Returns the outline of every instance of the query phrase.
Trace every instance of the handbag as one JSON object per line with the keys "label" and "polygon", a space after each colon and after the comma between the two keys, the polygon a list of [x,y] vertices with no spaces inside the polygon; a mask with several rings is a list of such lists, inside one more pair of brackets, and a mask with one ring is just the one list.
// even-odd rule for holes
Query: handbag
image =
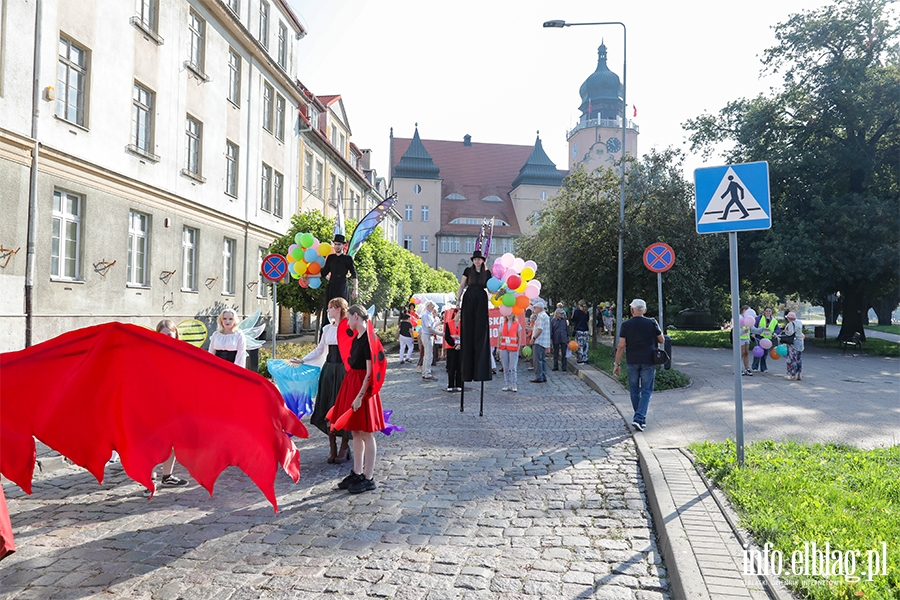
{"label": "handbag", "polygon": [[789,345],[793,345],[795,341],[796,332],[789,335],[782,334],[779,338],[781,344]]}
{"label": "handbag", "polygon": [[660,349],[655,349],[653,354],[653,358],[654,364],[658,365],[662,365],[667,363],[670,359],[669,355],[664,350]]}

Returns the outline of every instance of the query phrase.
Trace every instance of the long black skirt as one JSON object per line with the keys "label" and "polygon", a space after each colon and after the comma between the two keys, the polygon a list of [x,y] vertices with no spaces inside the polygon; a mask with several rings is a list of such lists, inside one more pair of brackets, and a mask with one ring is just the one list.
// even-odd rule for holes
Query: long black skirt
{"label": "long black skirt", "polygon": [[484,289],[469,287],[463,297],[461,313],[460,334],[460,357],[462,368],[463,381],[491,381],[492,375],[490,356],[490,338],[488,312],[488,297]]}
{"label": "long black skirt", "polygon": [[309,422],[327,435],[330,430],[330,423],[325,416],[334,404],[345,376],[345,369],[342,362],[335,363],[327,362],[322,366],[314,409]]}

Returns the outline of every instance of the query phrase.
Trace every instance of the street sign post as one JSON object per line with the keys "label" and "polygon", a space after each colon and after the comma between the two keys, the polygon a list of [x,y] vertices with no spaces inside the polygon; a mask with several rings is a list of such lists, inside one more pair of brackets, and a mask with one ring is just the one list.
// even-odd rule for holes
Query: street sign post
{"label": "street sign post", "polygon": [[266,256],[263,260],[261,267],[262,273],[265,278],[273,282],[273,308],[272,345],[272,359],[276,358],[277,306],[277,290],[278,282],[284,278],[287,272],[287,261],[284,256],[272,253]]}
{"label": "street sign post", "polygon": [[671,269],[675,261],[675,254],[673,249],[669,245],[659,242],[651,245],[646,248],[643,256],[643,261],[646,267],[651,271],[657,273],[658,289],[659,323],[665,335],[665,328],[663,314],[662,273]]}
{"label": "street sign post", "polygon": [[[695,188],[696,226],[698,234],[717,233],[729,233],[730,272],[732,303],[732,329],[740,329],[737,232],[769,229],[771,225],[771,207],[767,161],[704,168],[694,171]],[[744,465],[744,448],[740,343],[739,335],[733,335],[733,359],[735,402],[737,459],[740,466]]]}

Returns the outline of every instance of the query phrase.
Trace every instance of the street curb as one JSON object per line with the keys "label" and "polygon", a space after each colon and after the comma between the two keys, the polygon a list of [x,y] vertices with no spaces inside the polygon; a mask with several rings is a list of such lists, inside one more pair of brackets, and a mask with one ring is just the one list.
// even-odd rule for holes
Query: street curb
{"label": "street curb", "polygon": [[[659,547],[668,572],[672,595],[677,600],[711,599],[686,534],[681,526],[676,509],[667,491],[668,485],[651,448],[646,444],[641,433],[634,433],[632,436],[636,445],[639,463],[647,492],[647,497],[652,517],[657,526]],[[601,381],[602,372],[591,366],[577,365],[570,363],[569,369],[612,404],[627,424],[628,420]]]}
{"label": "street curb", "polygon": [[70,466],[72,463],[64,457],[60,455],[55,455],[51,456],[48,456],[36,459],[35,464],[41,473],[45,473]]}

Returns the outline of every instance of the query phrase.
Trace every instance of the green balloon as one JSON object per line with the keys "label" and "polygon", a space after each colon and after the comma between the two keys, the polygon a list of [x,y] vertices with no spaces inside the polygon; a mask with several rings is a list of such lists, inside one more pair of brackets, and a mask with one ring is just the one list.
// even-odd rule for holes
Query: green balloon
{"label": "green balloon", "polygon": [[304,254],[304,250],[300,247],[298,246],[293,249],[291,253],[292,258],[293,258],[297,261],[303,259]]}
{"label": "green balloon", "polygon": [[294,239],[294,243],[300,245],[303,234],[299,232],[295,234]]}
{"label": "green balloon", "polygon": [[531,356],[532,352],[532,350],[530,346],[524,346],[522,349],[522,355],[527,358],[527,357]]}
{"label": "green balloon", "polygon": [[307,248],[311,247],[315,241],[315,237],[310,233],[303,233],[299,243],[302,247]]}
{"label": "green balloon", "polygon": [[502,296],[502,302],[504,306],[511,307],[515,305],[516,301],[515,294],[511,293],[507,293]]}

